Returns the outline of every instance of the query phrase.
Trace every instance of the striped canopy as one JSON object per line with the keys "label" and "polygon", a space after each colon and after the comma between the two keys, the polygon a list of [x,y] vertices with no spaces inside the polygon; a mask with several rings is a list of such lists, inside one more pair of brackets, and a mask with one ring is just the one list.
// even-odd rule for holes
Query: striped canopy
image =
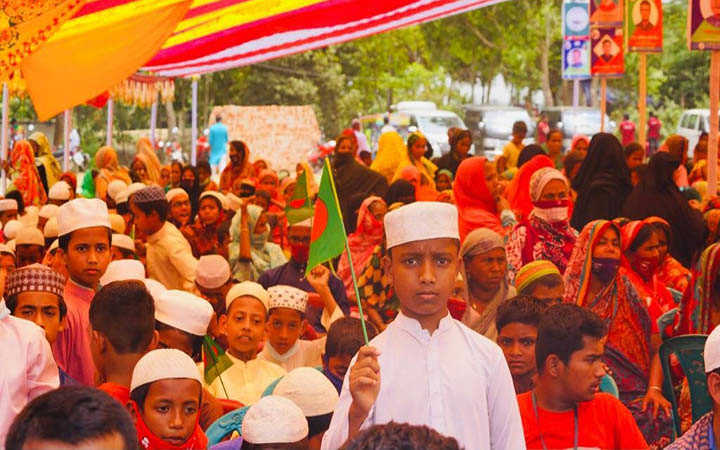
{"label": "striped canopy", "polygon": [[[178,77],[214,72],[264,61],[445,17],[496,3],[503,0],[193,0],[190,9],[160,50],[142,69],[160,75]],[[131,0],[90,0],[76,16],[81,17],[132,2]]]}

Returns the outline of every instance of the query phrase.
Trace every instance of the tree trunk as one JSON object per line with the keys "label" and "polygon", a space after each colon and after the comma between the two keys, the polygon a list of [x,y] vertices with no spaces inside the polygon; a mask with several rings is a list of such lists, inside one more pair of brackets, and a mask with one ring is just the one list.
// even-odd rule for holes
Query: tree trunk
{"label": "tree trunk", "polygon": [[549,62],[549,55],[551,42],[553,21],[552,19],[552,14],[545,15],[545,38],[542,44],[541,55],[542,81],[541,79],[543,93],[546,107],[550,107],[554,106],[553,94],[550,85]]}

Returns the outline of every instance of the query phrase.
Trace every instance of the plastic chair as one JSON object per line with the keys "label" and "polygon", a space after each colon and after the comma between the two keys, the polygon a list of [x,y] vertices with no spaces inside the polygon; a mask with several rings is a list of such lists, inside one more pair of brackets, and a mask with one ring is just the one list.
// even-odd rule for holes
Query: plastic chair
{"label": "plastic chair", "polygon": [[670,402],[672,406],[674,427],[676,435],[681,436],[681,424],[678,409],[678,402],[672,384],[670,362],[670,355],[674,354],[678,360],[683,371],[688,381],[692,408],[692,419],[693,423],[712,409],[713,403],[707,391],[703,352],[707,335],[684,335],[670,338],[664,341],[660,347],[659,354],[663,372],[663,394]]}
{"label": "plastic chair", "polygon": [[208,447],[217,444],[222,441],[222,439],[234,431],[241,435],[242,429],[242,423],[249,406],[246,406],[230,412],[217,419],[205,432],[208,439]]}

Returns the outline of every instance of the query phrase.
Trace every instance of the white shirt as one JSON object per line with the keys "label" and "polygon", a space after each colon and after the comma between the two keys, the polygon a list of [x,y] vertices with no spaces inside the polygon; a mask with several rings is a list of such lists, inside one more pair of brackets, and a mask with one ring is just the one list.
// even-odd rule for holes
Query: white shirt
{"label": "white shirt", "polygon": [[[379,361],[381,385],[379,394],[371,411],[361,428],[392,421],[427,426],[444,435],[456,438],[461,446],[469,450],[501,449],[524,450],[525,444],[522,425],[511,376],[501,349],[494,343],[447,315],[440,322],[437,330],[431,336],[417,321],[399,313],[395,320],[369,344],[380,351]],[[322,449],[333,450],[342,446],[348,435],[348,413],[352,400],[349,389],[348,372],[330,426],[323,439]]]}
{"label": "white shirt", "polygon": [[9,427],[17,414],[24,408],[27,403],[40,395],[57,388],[59,384],[59,372],[43,330],[33,322],[15,317],[10,315],[4,301],[0,298],[0,362],[0,428],[0,448],[4,448],[4,444]]}
{"label": "white shirt", "polygon": [[148,237],[146,264],[148,276],[160,282],[168,289],[174,289],[192,292],[194,288],[197,261],[193,256],[191,246],[179,230],[169,222],[165,222],[162,228]]}
{"label": "white shirt", "polygon": [[[215,378],[210,385],[204,384],[208,391],[217,398],[222,399],[227,398],[238,401],[244,405],[250,405],[258,401],[269,384],[286,374],[285,370],[280,366],[266,360],[258,358],[245,362],[233,356],[229,353],[225,353],[234,364],[221,373],[220,377]],[[200,363],[199,368],[204,374],[204,366]]]}

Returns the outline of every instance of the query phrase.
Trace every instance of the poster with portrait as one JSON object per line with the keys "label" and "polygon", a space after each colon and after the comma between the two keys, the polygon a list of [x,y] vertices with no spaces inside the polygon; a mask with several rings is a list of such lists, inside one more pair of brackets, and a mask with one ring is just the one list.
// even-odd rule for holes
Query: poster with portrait
{"label": "poster with portrait", "polygon": [[587,39],[589,35],[589,0],[565,0],[563,4],[563,35],[564,39],[582,38]]}
{"label": "poster with portrait", "polygon": [[627,12],[628,12],[627,22],[628,36],[628,51],[657,52],[662,52],[662,40],[663,36],[662,23],[662,0],[626,0],[629,1]]}
{"label": "poster with portrait", "polygon": [[591,75],[599,77],[621,77],[624,73],[623,36],[622,28],[593,28],[591,31]]}
{"label": "poster with portrait", "polygon": [[589,53],[590,43],[589,39],[569,39],[563,41],[563,66],[562,79],[584,79],[590,77],[590,57]]}
{"label": "poster with portrait", "polygon": [[690,49],[697,50],[720,50],[720,0],[689,0],[690,8],[688,12],[688,45]]}
{"label": "poster with portrait", "polygon": [[623,0],[590,0],[590,25],[600,27],[621,27],[623,24],[624,13],[623,6]]}

